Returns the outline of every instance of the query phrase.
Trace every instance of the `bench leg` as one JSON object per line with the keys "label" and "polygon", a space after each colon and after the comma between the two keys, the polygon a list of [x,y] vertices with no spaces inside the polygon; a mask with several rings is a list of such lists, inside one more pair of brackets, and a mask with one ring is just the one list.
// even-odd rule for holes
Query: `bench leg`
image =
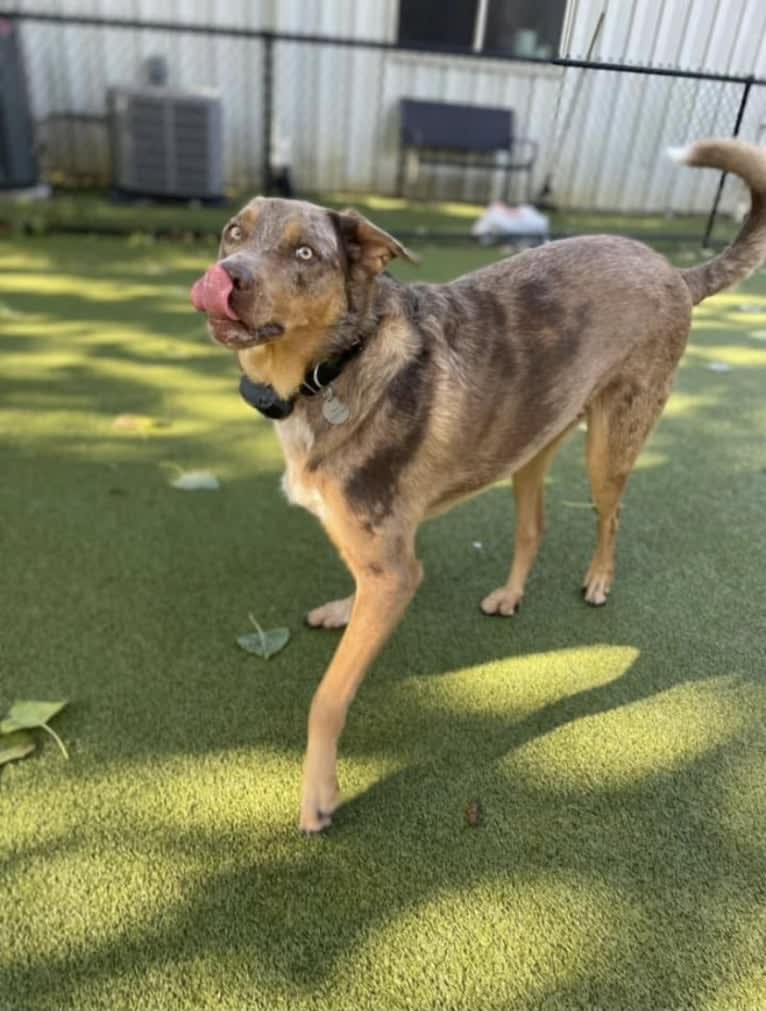
{"label": "bench leg", "polygon": [[405,181],[405,170],[407,155],[404,145],[400,145],[397,171],[396,188],[395,192],[397,197],[404,197]]}
{"label": "bench leg", "polygon": [[510,169],[506,169],[505,176],[504,200],[506,204],[511,205],[511,186],[512,172]]}

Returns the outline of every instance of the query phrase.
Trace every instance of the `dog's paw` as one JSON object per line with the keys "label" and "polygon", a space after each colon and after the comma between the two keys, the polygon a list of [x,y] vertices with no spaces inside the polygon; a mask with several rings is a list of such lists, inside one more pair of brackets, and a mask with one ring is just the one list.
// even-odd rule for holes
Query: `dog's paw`
{"label": "dog's paw", "polygon": [[353,595],[344,599],[333,601],[309,611],[305,617],[306,625],[315,628],[341,628],[349,623],[353,602]]}
{"label": "dog's paw", "polygon": [[583,594],[586,604],[596,607],[605,605],[611,588],[613,577],[613,571],[599,568],[591,565],[585,577],[583,584]]}
{"label": "dog's paw", "polygon": [[522,593],[508,588],[504,586],[497,589],[484,598],[481,603],[481,610],[488,615],[511,616],[519,611],[521,605]]}
{"label": "dog's paw", "polygon": [[299,822],[300,831],[308,835],[318,834],[332,825],[332,816],[338,806],[339,796],[338,780],[334,779],[323,783],[305,785],[301,808]]}

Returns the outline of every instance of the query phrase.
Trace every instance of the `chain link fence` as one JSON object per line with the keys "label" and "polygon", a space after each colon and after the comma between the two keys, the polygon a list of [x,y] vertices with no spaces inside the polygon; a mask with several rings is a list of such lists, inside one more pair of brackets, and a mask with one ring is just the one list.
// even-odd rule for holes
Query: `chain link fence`
{"label": "chain link fence", "polygon": [[[8,14],[19,32],[33,117],[45,176],[59,187],[111,186],[113,178],[109,140],[107,94],[111,86],[140,86],[152,65],[162,64],[167,86],[180,91],[206,88],[221,100],[223,177],[227,192],[266,192],[287,166],[297,194],[395,194],[400,146],[399,108],[404,97],[513,109],[519,133],[535,141],[538,149],[530,190],[561,209],[644,214],[708,214],[718,201],[725,212],[734,212],[739,196],[737,180],[730,180],[719,195],[719,180],[711,173],[681,173],[664,159],[664,148],[707,136],[739,136],[758,142],[766,112],[764,82],[745,77],[564,59],[549,62],[408,49],[389,43],[164,23],[63,16]],[[422,166],[412,195],[421,199],[467,201],[485,204],[502,193],[503,173],[470,167]],[[511,196],[523,197],[523,180],[518,178]]]}

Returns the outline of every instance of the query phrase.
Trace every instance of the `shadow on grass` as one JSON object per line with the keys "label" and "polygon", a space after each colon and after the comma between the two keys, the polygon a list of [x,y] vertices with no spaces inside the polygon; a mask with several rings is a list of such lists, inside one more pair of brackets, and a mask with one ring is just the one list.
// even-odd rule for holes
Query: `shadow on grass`
{"label": "shadow on grass", "polygon": [[[752,462],[760,368],[740,370],[735,387],[690,367],[680,378],[682,389],[706,396],[664,419],[651,448],[660,462],[636,473],[627,497],[616,590],[606,610],[588,610],[577,595],[594,536],[579,434],[565,450],[548,487],[550,531],[520,616],[510,621],[482,617],[477,600],[504,578],[511,542],[511,494],[502,486],[425,527],[419,540],[427,581],[360,692],[342,746],[341,774],[355,784],[330,836],[305,842],[286,824],[250,831],[199,825],[156,829],[151,844],[180,863],[193,851],[204,866],[168,904],[136,925],[63,954],[5,959],[4,991],[13,1006],[71,1007],[100,988],[107,998],[129,979],[151,1004],[151,979],[175,973],[188,980],[198,962],[224,984],[223,1006],[269,1005],[390,1007],[443,1006],[606,1007],[711,1006],[741,989],[762,959],[765,864],[764,833],[734,831],[730,809],[744,801],[736,788],[736,771],[763,747],[763,606],[763,475]],[[56,689],[77,702],[60,720],[82,779],[157,766],[176,756],[253,751],[253,790],[258,788],[258,751],[276,751],[290,762],[283,791],[297,797],[307,704],[338,635],[297,629],[287,651],[259,666],[233,646],[251,610],[267,623],[296,625],[306,608],[349,591],[348,578],[315,521],[283,504],[275,468],[242,458],[229,421],[176,449],[176,458],[227,466],[238,474],[219,493],[188,495],[170,490],[159,464],[171,441],[109,443],[110,463],[89,461],[87,433],[62,429],[32,443],[8,437],[0,450],[7,479],[0,487],[0,596],[13,604],[13,626],[0,645],[7,695]],[[3,390],[42,413],[83,406],[96,415],[129,409],[160,414],[168,391],[140,348],[85,347],[82,360],[40,382],[23,376],[3,379]],[[678,759],[618,767],[635,742],[610,739],[610,716],[651,708],[635,733],[678,738]],[[89,851],[88,827],[9,854],[4,870],[18,876],[32,863]],[[179,388],[208,376],[218,385],[228,365],[217,355],[173,364]],[[572,766],[556,766],[550,744],[580,729],[608,758],[591,770],[575,739],[564,752]],[[122,819],[120,843],[135,853],[147,850],[144,826]],[[464,804],[480,799],[485,823],[475,831],[463,827]],[[382,757],[390,771],[365,782],[354,770]],[[374,959],[389,936],[399,976]],[[100,368],[104,359],[144,366],[144,376]],[[58,295],[47,311],[80,312],[80,305]],[[181,323],[169,313],[156,319],[164,336]],[[491,682],[494,694],[471,689],[471,677]],[[657,702],[670,704],[674,719],[664,723]],[[139,317],[153,314],[152,304],[136,300]],[[444,946],[419,955],[433,934]],[[453,966],[475,969],[469,986]],[[710,734],[693,730],[710,715]],[[175,1006],[195,1004],[185,991]]]}
{"label": "shadow on grass", "polygon": [[[219,868],[221,837],[213,830],[168,831],[155,841],[170,854],[203,853],[210,870],[159,916],[64,958],[33,959],[7,966],[8,993],[25,1006],[76,1006],[83,989],[200,958],[224,968],[240,1002],[256,986],[302,1006],[333,1006],[333,985],[374,939],[427,915],[433,903],[488,902],[499,922],[487,924],[485,940],[455,931],[454,945],[496,944],[524,963],[526,942],[544,952],[547,930],[584,953],[565,974],[555,958],[513,981],[504,975],[474,985],[471,1006],[704,1006],[721,988],[721,945],[730,963],[751,958],[735,926],[758,915],[766,864],[761,841],[732,838],[717,815],[731,788],[729,777],[763,725],[762,696],[730,694],[738,713],[730,732],[676,766],[645,771],[627,783],[593,781],[572,785],[540,765],[517,764],[514,756],[580,721],[592,720],[595,734],[607,714],[667,693],[731,677],[736,685],[763,680],[753,663],[747,626],[760,612],[755,603],[738,606],[735,630],[723,585],[704,599],[710,560],[699,539],[721,560],[742,549],[738,537],[724,529],[716,546],[708,534],[720,525],[715,514],[696,532],[678,530],[678,516],[711,504],[704,490],[687,486],[677,508],[669,499],[664,464],[637,476],[627,504],[620,583],[607,610],[590,611],[577,599],[576,577],[585,564],[593,523],[590,511],[555,508],[585,491],[574,445],[549,489],[552,530],[521,617],[510,622],[482,618],[475,603],[504,569],[510,524],[508,488],[499,488],[424,528],[421,551],[430,577],[352,709],[341,768],[384,754],[403,766],[345,804],[328,839],[303,841],[284,828],[259,833],[253,856]],[[50,636],[88,670],[108,657],[109,677],[73,672],[66,692],[84,699],[67,718],[69,736],[83,737],[117,769],[220,747],[270,747],[294,755],[294,779],[284,787],[296,794],[305,715],[313,688],[337,635],[301,630],[287,651],[257,670],[231,646],[249,611],[292,617],[321,598],[345,591],[346,578],[316,524],[280,501],[275,472],[253,473],[211,496],[179,496],[139,464],[121,462],[118,480],[110,469],[70,458],[64,439],[55,458],[4,455],[16,482],[4,495],[29,510],[4,528],[6,595],[12,586],[19,617],[17,654],[6,646],[6,658],[25,674],[47,658],[29,643],[37,620],[21,617],[36,605]],[[558,696],[513,716],[512,689],[494,714],[450,698],[451,673],[473,665],[477,678],[494,659],[576,651]],[[657,440],[670,458],[681,455],[692,428],[704,435],[714,499],[743,480],[729,439],[711,445],[703,411],[665,420]],[[593,903],[593,914],[580,924],[569,909],[543,905],[514,928],[513,907],[553,879]],[[576,690],[590,676],[594,645],[624,642],[629,657],[596,685]],[[462,802],[480,797],[486,822],[476,833],[462,827]],[[376,974],[373,1006],[404,1006],[407,987],[382,990]],[[43,847],[36,860],[79,850],[75,837]],[[248,838],[227,828],[226,851],[249,852]],[[142,849],[142,831],[124,825],[124,845]],[[736,592],[748,594],[757,573],[738,571]],[[80,628],[87,620],[86,643],[66,639],[66,628]],[[460,986],[445,962],[444,986]],[[540,931],[524,943],[515,929]],[[484,539],[480,552],[469,542],[474,532]],[[117,479],[124,495],[109,494]]]}

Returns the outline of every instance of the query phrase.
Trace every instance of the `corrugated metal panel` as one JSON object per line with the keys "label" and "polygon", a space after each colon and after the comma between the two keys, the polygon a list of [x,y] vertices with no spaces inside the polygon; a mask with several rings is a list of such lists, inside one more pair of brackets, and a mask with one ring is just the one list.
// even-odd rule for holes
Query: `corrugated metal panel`
{"label": "corrugated metal panel", "polygon": [[[535,186],[554,168],[557,197],[565,206],[631,210],[707,210],[716,184],[715,173],[681,173],[658,156],[664,146],[715,133],[730,134],[741,93],[739,86],[452,58],[280,43],[275,46],[275,119],[280,133],[291,140],[295,175],[302,188],[393,191],[396,178],[399,98],[408,96],[510,106],[517,111],[519,131],[541,142]],[[27,24],[23,36],[34,112],[38,120],[57,110],[102,114],[106,89],[111,84],[136,84],[143,59],[161,53],[168,61],[171,83],[180,87],[205,85],[217,88],[224,98],[226,179],[229,185],[250,186],[260,170],[262,138],[262,45],[256,40],[223,39],[147,31],[136,32]],[[754,0],[608,0],[602,34],[594,54],[603,58],[766,75],[766,3]],[[105,16],[151,18],[365,38],[394,39],[399,0],[173,0],[159,8],[154,0],[19,0],[18,8]],[[564,47],[573,55],[584,55],[605,0],[569,0]],[[98,127],[87,128],[88,143],[78,145],[66,131],[56,140],[79,171],[106,172],[107,151]],[[482,200],[488,197],[486,173],[436,170],[436,195]],[[742,126],[742,136],[757,139],[766,107],[766,88],[754,88]],[[582,88],[575,110],[568,105],[582,75]],[[727,185],[726,206],[733,207],[737,185]],[[572,126],[562,146],[561,133],[568,115]],[[496,173],[493,192],[500,193],[501,177]]]}

